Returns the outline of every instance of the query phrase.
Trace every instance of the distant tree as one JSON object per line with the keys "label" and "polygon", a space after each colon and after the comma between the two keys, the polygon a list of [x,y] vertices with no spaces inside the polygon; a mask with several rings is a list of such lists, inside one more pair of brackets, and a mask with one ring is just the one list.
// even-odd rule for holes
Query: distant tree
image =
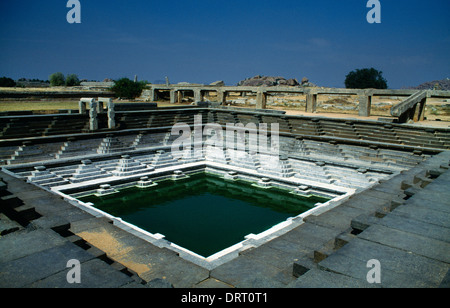
{"label": "distant tree", "polygon": [[65,79],[64,74],[60,73],[62,72],[56,72],[58,73],[54,73],[49,76],[50,84],[52,86],[64,86],[65,84]]}
{"label": "distant tree", "polygon": [[7,77],[1,77],[0,80],[0,87],[14,87],[16,86],[16,82],[12,79]]}
{"label": "distant tree", "polygon": [[128,78],[121,78],[121,79],[114,81],[114,86],[111,87],[111,90],[115,93],[116,97],[126,98],[131,99],[138,97],[141,95],[142,91],[146,85],[146,81],[135,82],[131,80]]}
{"label": "distant tree", "polygon": [[377,70],[373,68],[366,68],[362,69],[357,69],[351,72],[346,76],[345,83],[346,88],[363,89],[369,88],[382,89],[387,89],[387,83],[386,79],[382,77],[382,72]]}
{"label": "distant tree", "polygon": [[69,87],[72,86],[78,86],[80,85],[80,81],[77,75],[75,74],[68,74],[65,80],[65,85]]}

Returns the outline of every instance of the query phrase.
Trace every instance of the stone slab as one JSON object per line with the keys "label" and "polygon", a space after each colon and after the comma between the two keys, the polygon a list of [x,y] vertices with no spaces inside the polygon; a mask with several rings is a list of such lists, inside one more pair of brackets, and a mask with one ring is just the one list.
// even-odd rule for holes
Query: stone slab
{"label": "stone slab", "polygon": [[294,282],[288,285],[288,287],[295,288],[367,288],[376,287],[373,285],[371,285],[366,282],[350,277],[340,274],[321,270],[317,269],[312,269],[300,277]]}
{"label": "stone slab", "polygon": [[448,198],[439,194],[429,194],[425,195],[420,193],[413,196],[415,197],[409,199],[404,202],[405,206],[409,204],[426,208],[426,209],[430,209],[447,213],[450,213],[450,204],[449,206],[450,195]]}
{"label": "stone slab", "polygon": [[60,237],[57,233],[51,230],[37,230],[31,231],[23,230],[25,231],[14,232],[0,238],[0,263],[9,261],[24,257],[28,255],[61,245],[67,242],[64,238]]}
{"label": "stone slab", "polygon": [[281,270],[284,270],[292,266],[292,263],[296,261],[301,256],[306,254],[311,251],[299,245],[280,239],[274,239],[268,243],[259,247],[247,250],[240,254],[259,260],[257,261],[268,264]]}
{"label": "stone slab", "polygon": [[440,261],[450,263],[450,245],[449,243],[429,238],[429,237],[419,235],[394,229],[380,225],[372,225],[358,236],[361,238],[395,248],[401,249],[416,254]]}
{"label": "stone slab", "polygon": [[358,195],[354,197],[349,199],[350,200],[345,203],[345,206],[350,207],[358,208],[367,211],[367,213],[372,213],[378,210],[388,209],[390,204],[390,202],[389,201],[385,201],[381,202],[378,199],[374,198],[367,198],[363,196],[358,196]]}
{"label": "stone slab", "polygon": [[[325,271],[330,271],[354,278],[369,286],[367,280],[367,275],[371,268],[366,267],[369,260],[362,260],[356,259],[340,254],[336,254],[331,256],[320,263],[318,268]],[[400,273],[390,270],[384,270],[381,264],[380,278],[381,282],[380,284],[373,284],[374,286],[387,287],[419,288],[426,287],[430,287],[429,283],[425,282],[423,278],[404,273]]]}
{"label": "stone slab", "polygon": [[360,194],[361,197],[369,199],[370,198],[374,198],[380,200],[379,202],[383,201],[381,200],[388,201],[389,201],[401,195],[401,191],[395,192],[391,192],[389,193],[378,190],[377,190],[370,189],[365,191]]}
{"label": "stone slab", "polygon": [[[401,215],[401,212],[393,212],[381,219],[376,220],[375,223],[391,228],[411,233],[420,235],[424,235],[430,238],[445,242],[450,243],[450,225],[442,226],[434,224],[419,220],[414,219],[414,216],[408,215],[406,217]],[[399,215],[395,215],[398,213]]]}
{"label": "stone slab", "polygon": [[21,225],[14,221],[10,219],[2,213],[0,213],[0,236],[6,235],[6,234],[17,231],[23,229],[23,228]]}
{"label": "stone slab", "polygon": [[[428,202],[419,202],[420,204],[418,206],[415,200],[399,206],[392,212],[396,214],[400,215],[406,219],[410,219],[409,218],[425,222],[425,223],[434,224],[439,226],[448,227],[450,220],[450,212],[444,212],[439,210],[435,210],[431,208],[436,208],[436,204],[432,205]],[[441,206],[445,206],[444,202]],[[430,208],[427,206],[430,205]]]}
{"label": "stone slab", "polygon": [[13,194],[17,196],[17,197],[25,202],[26,201],[34,199],[44,198],[49,196],[49,192],[43,190],[31,184],[30,184],[22,182],[18,185],[13,184],[15,183],[10,183],[8,187],[8,191]]}
{"label": "stone slab", "polygon": [[32,254],[28,255],[24,257],[0,264],[0,287],[22,287],[45,278],[61,271],[67,271],[67,262],[72,259],[78,259],[81,263],[94,258],[93,256],[74,244],[67,242],[65,244]]}
{"label": "stone slab", "polygon": [[56,216],[58,215],[54,215],[50,216],[43,216],[30,222],[31,225],[38,229],[49,229],[60,226],[64,225],[69,224],[69,220],[66,219],[66,217]]}
{"label": "stone slab", "polygon": [[286,284],[274,278],[280,273],[278,269],[267,264],[258,262],[251,258],[244,256],[240,256],[240,257],[222,265],[212,270],[210,274],[211,278],[217,279],[235,287],[242,288],[273,288],[284,287]]}
{"label": "stone slab", "polygon": [[[189,288],[203,281],[209,277],[209,270],[196,265],[179,257],[174,255],[170,251],[166,251],[165,258],[161,257],[150,260],[148,264],[149,270],[138,275],[146,281],[151,281],[158,278],[165,279],[176,288]],[[146,257],[142,254],[142,258],[146,261]]]}
{"label": "stone slab", "polygon": [[62,199],[62,198],[49,193],[44,196],[37,197],[32,199],[23,198],[20,193],[16,195],[27,205],[33,206],[36,210],[38,212],[42,215],[49,215],[54,214],[57,212],[66,211],[74,208],[75,207]]}
{"label": "stone slab", "polygon": [[329,270],[334,271],[360,279],[364,280],[369,270],[367,267],[367,262],[372,259],[379,260],[381,267],[381,282],[383,286],[390,287],[436,287],[440,282],[450,267],[450,265],[445,263],[395,248],[357,238],[319,264],[320,267]]}
{"label": "stone slab", "polygon": [[374,216],[365,214],[363,214],[351,220],[351,225],[352,229],[360,232],[365,230],[366,229],[371,225],[377,222],[379,219]]}
{"label": "stone slab", "polygon": [[89,215],[89,217],[85,219],[79,220],[72,223],[71,224],[70,231],[75,234],[77,234],[91,229],[95,229],[101,227],[109,228],[114,228],[107,218],[99,218]]}
{"label": "stone slab", "polygon": [[337,230],[326,226],[319,225],[312,223],[307,222],[279,237],[275,240],[267,244],[270,246],[276,248],[276,243],[284,244],[278,240],[283,240],[293,244],[296,250],[298,248],[300,253],[302,249],[306,249],[312,251],[319,248],[329,241],[334,238],[341,233],[341,230]]}
{"label": "stone slab", "polygon": [[30,288],[113,288],[122,287],[135,282],[132,278],[123,273],[116,270],[104,262],[98,259],[93,259],[80,264],[80,276],[81,280],[79,284],[77,283],[69,284],[67,281],[67,274],[69,269],[60,272],[26,286]]}
{"label": "stone slab", "polygon": [[450,186],[450,181],[448,180],[444,180],[443,178],[439,177],[430,184],[426,186],[426,191],[424,191],[424,194],[432,194],[432,192],[437,193],[446,197],[450,196],[450,192],[448,190],[449,184]]}
{"label": "stone slab", "polygon": [[322,226],[329,228],[332,228],[343,231],[350,228],[351,219],[358,216],[362,214],[366,214],[368,212],[360,208],[349,207],[344,205],[340,205],[332,210],[321,214],[317,216],[311,215],[305,218],[304,221]]}

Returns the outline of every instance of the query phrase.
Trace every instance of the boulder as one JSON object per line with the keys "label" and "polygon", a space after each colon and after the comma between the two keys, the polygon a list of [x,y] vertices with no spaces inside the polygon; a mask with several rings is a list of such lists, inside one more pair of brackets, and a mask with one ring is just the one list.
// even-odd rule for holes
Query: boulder
{"label": "boulder", "polygon": [[298,79],[289,79],[286,81],[288,86],[296,86],[300,85],[298,81],[296,80]]}
{"label": "boulder", "polygon": [[216,81],[210,84],[212,86],[225,86],[225,85],[224,81]]}

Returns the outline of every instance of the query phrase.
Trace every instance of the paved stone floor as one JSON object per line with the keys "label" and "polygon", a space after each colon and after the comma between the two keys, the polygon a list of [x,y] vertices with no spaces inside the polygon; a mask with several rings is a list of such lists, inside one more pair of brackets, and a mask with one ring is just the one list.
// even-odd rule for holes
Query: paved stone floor
{"label": "paved stone floor", "polygon": [[[320,215],[307,217],[301,226],[259,247],[244,251],[236,258],[210,271],[180,258],[175,252],[154,246],[114,226],[107,220],[94,217],[67,203],[59,197],[1,172],[0,176],[4,184],[0,185],[0,287],[146,287],[235,288],[375,287],[449,287],[450,253],[450,155],[448,151],[435,156],[415,167],[354,196],[344,203]],[[80,262],[81,284],[68,284],[67,279],[70,269],[66,263],[73,258]],[[369,284],[366,278],[369,270],[366,263],[374,258],[379,261],[381,283]]]}

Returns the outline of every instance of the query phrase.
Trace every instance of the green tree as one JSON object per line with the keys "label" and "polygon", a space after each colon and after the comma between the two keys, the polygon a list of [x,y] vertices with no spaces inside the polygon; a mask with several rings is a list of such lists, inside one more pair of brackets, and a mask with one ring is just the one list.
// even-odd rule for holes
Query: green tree
{"label": "green tree", "polygon": [[14,87],[16,86],[16,82],[12,79],[7,77],[1,77],[0,80],[0,87]]}
{"label": "green tree", "polygon": [[346,88],[361,89],[373,88],[378,89],[387,89],[387,83],[386,79],[382,76],[382,72],[377,70],[373,68],[366,68],[362,69],[357,69],[351,72],[346,76],[345,83]]}
{"label": "green tree", "polygon": [[132,99],[140,96],[142,92],[146,85],[146,81],[135,82],[131,80],[128,78],[121,78],[121,79],[114,81],[114,86],[110,89],[115,93],[116,97],[118,97]]}
{"label": "green tree", "polygon": [[52,86],[64,86],[65,84],[65,79],[64,74],[60,73],[62,72],[56,72],[58,73],[54,73],[49,76],[50,84]]}
{"label": "green tree", "polygon": [[78,86],[80,85],[80,81],[77,75],[75,74],[68,74],[65,80],[65,85],[69,87],[72,86]]}

